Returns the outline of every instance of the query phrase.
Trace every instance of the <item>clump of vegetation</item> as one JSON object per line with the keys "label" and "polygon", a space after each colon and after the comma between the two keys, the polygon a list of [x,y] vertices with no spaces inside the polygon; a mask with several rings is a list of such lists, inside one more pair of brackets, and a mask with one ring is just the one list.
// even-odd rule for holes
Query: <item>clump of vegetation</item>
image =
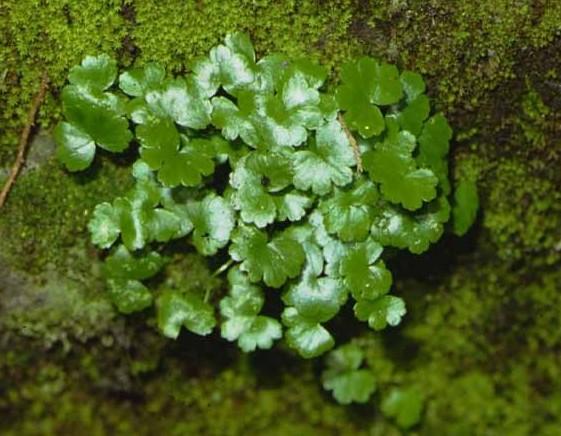
{"label": "clump of vegetation", "polygon": [[[385,265],[386,246],[421,253],[440,238],[451,215],[447,157],[452,131],[443,114],[432,115],[422,76],[366,57],[342,66],[340,84],[332,93],[323,87],[329,71],[302,58],[294,61],[273,53],[257,61],[249,37],[235,33],[194,64],[191,73],[172,78],[157,63],[131,69],[118,74],[116,63],[109,56],[88,57],[69,72],[69,84],[62,90],[64,120],[55,128],[59,158],[71,172],[85,169],[93,162],[98,148],[119,154],[134,142],[139,144],[139,158],[131,169],[136,183],[126,195],[96,206],[89,227],[94,245],[111,251],[104,264],[111,298],[121,313],[132,313],[156,306],[158,327],[166,337],[177,338],[182,328],[204,337],[218,325],[222,336],[247,352],[267,348],[284,336],[287,344],[305,358],[317,357],[334,347],[335,341],[326,325],[352,297],[355,316],[375,330],[397,325],[406,312],[404,300],[391,294],[392,275]],[[212,287],[196,290],[149,288],[149,283],[167,264],[161,248],[171,240],[183,240],[221,265],[214,274],[226,273],[230,289],[224,294],[213,293]],[[366,401],[375,387],[367,371],[359,369],[362,359],[358,351],[337,351],[323,383],[340,402]],[[464,233],[475,217],[473,188],[463,186],[456,196],[456,232]],[[267,303],[276,300],[284,309]]]}

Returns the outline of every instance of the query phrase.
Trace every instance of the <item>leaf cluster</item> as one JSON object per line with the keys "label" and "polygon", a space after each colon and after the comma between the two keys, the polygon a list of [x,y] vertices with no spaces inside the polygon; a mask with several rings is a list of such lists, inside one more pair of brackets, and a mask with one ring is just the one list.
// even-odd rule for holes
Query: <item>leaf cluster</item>
{"label": "leaf cluster", "polygon": [[[164,335],[176,338],[182,328],[206,336],[218,325],[222,336],[247,351],[269,347],[281,337],[305,359],[317,356],[332,348],[335,342],[327,324],[350,299],[357,318],[376,330],[397,325],[407,311],[400,297],[389,295],[393,278],[385,263],[387,246],[421,253],[440,237],[450,214],[447,155],[452,132],[442,113],[432,115],[421,76],[366,57],[343,66],[340,84],[333,90],[326,89],[327,70],[305,59],[291,60],[277,53],[258,59],[247,34],[234,34],[193,64],[189,74],[173,77],[156,63],[118,73],[116,63],[105,55],[89,57],[69,72],[69,83],[61,93],[65,120],[57,126],[58,156],[70,171],[84,170],[92,163],[98,148],[117,154],[133,144],[137,145],[139,157],[132,170],[137,183],[127,195],[96,206],[89,227],[94,245],[112,251],[105,262],[110,294],[119,310],[126,313],[142,310],[155,303],[158,325]],[[180,289],[149,290],[149,281],[166,263],[157,248],[172,240],[188,241],[200,254],[224,260],[230,289],[225,294],[212,297],[203,288],[198,294]],[[325,384],[344,402],[365,398],[373,385],[358,369],[360,358],[352,357],[349,367],[327,377]],[[266,300],[280,295],[284,308],[280,314],[262,313]],[[348,395],[346,385],[363,384],[364,393]]]}

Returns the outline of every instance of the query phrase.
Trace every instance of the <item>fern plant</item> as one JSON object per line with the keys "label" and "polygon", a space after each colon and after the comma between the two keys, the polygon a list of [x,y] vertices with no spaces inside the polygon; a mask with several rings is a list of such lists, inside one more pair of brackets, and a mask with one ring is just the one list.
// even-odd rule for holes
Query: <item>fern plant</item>
{"label": "fern plant", "polygon": [[[291,60],[275,53],[258,60],[246,34],[233,34],[194,64],[189,74],[173,77],[155,63],[123,71],[119,76],[116,62],[105,55],[86,58],[69,72],[69,83],[62,91],[64,120],[55,129],[59,158],[70,171],[85,170],[93,161],[98,147],[117,154],[138,143],[139,157],[132,169],[136,186],[124,196],[97,205],[89,224],[93,243],[110,252],[104,263],[110,297],[121,312],[132,313],[156,305],[158,326],[164,335],[175,339],[183,328],[199,335],[208,335],[218,326],[223,339],[236,342],[246,352],[269,347],[283,336],[287,344],[305,358],[316,357],[332,348],[335,342],[326,325],[350,298],[357,318],[376,330],[397,325],[407,311],[401,298],[390,294],[393,278],[384,261],[386,246],[421,253],[439,239],[450,216],[447,154],[452,132],[443,114],[432,114],[422,78],[417,74],[365,57],[342,66],[340,84],[333,91],[326,89],[327,70],[305,59]],[[166,265],[157,248],[179,238],[202,254],[224,260],[218,272],[226,275],[229,289],[220,295],[176,289],[152,290],[145,283]],[[280,316],[261,313],[266,300],[280,298],[285,307]],[[337,390],[341,382],[329,377],[327,387]]]}

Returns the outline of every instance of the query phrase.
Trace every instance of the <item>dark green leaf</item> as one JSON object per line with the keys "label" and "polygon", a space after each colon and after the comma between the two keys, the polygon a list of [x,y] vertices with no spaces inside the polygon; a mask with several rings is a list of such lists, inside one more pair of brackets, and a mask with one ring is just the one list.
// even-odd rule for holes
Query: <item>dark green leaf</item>
{"label": "dark green leaf", "polygon": [[381,204],[374,218],[370,236],[384,246],[393,246],[399,248],[408,248],[413,254],[419,254],[427,250],[430,244],[436,242],[443,233],[443,223],[449,220],[450,206],[445,197],[439,197],[424,208],[413,214],[404,210],[397,206],[393,206],[387,203]]}
{"label": "dark green leaf", "polygon": [[383,251],[382,246],[372,240],[368,240],[364,242],[355,244],[341,263],[340,270],[341,274],[344,278],[345,284],[351,292],[354,298],[358,300],[365,299],[375,299],[387,293],[391,287],[392,281],[391,273],[387,270],[383,261],[378,259]]}
{"label": "dark green leaf", "polygon": [[386,199],[395,203],[400,203],[409,210],[415,210],[421,207],[424,202],[432,200],[436,195],[437,178],[431,170],[424,168],[418,168],[412,154],[416,146],[415,137],[407,131],[399,131],[399,127],[395,118],[387,117],[388,134],[384,142],[375,144],[375,148],[364,153],[363,158],[364,165],[372,180],[381,184],[381,192]]}
{"label": "dark green leaf", "polygon": [[360,178],[350,189],[336,189],[334,195],[320,204],[320,209],[324,216],[324,222],[327,230],[331,233],[336,233],[342,241],[360,241],[366,238],[369,232],[372,221],[373,212],[378,197],[378,193],[375,185],[369,181]]}
{"label": "dark green leaf", "polygon": [[417,159],[419,165],[424,166],[431,169],[438,178],[443,191],[446,195],[450,193],[450,184],[448,178],[448,163],[446,159],[449,149],[449,143],[452,137],[452,131],[445,117],[441,114],[437,114],[426,121],[421,135],[419,138],[419,153]]}

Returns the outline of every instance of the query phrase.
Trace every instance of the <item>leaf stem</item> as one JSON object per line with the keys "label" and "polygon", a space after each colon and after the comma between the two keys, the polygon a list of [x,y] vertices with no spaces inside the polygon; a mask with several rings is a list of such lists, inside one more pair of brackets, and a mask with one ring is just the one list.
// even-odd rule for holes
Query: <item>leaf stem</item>
{"label": "leaf stem", "polygon": [[234,261],[231,257],[230,259],[217,269],[211,276],[211,278],[213,278],[219,275],[229,268],[234,262]]}
{"label": "leaf stem", "polygon": [[[211,279],[216,277],[228,269],[234,262],[234,260],[230,258],[230,259],[213,272],[210,278]],[[212,290],[210,286],[210,281],[209,279],[209,284],[206,289],[204,298],[204,302],[207,303],[210,298]]]}
{"label": "leaf stem", "polygon": [[363,172],[363,166],[360,151],[359,145],[346,124],[343,117],[341,113],[338,113],[338,120],[342,127],[349,141],[354,153],[357,164],[357,173],[360,174]]}

